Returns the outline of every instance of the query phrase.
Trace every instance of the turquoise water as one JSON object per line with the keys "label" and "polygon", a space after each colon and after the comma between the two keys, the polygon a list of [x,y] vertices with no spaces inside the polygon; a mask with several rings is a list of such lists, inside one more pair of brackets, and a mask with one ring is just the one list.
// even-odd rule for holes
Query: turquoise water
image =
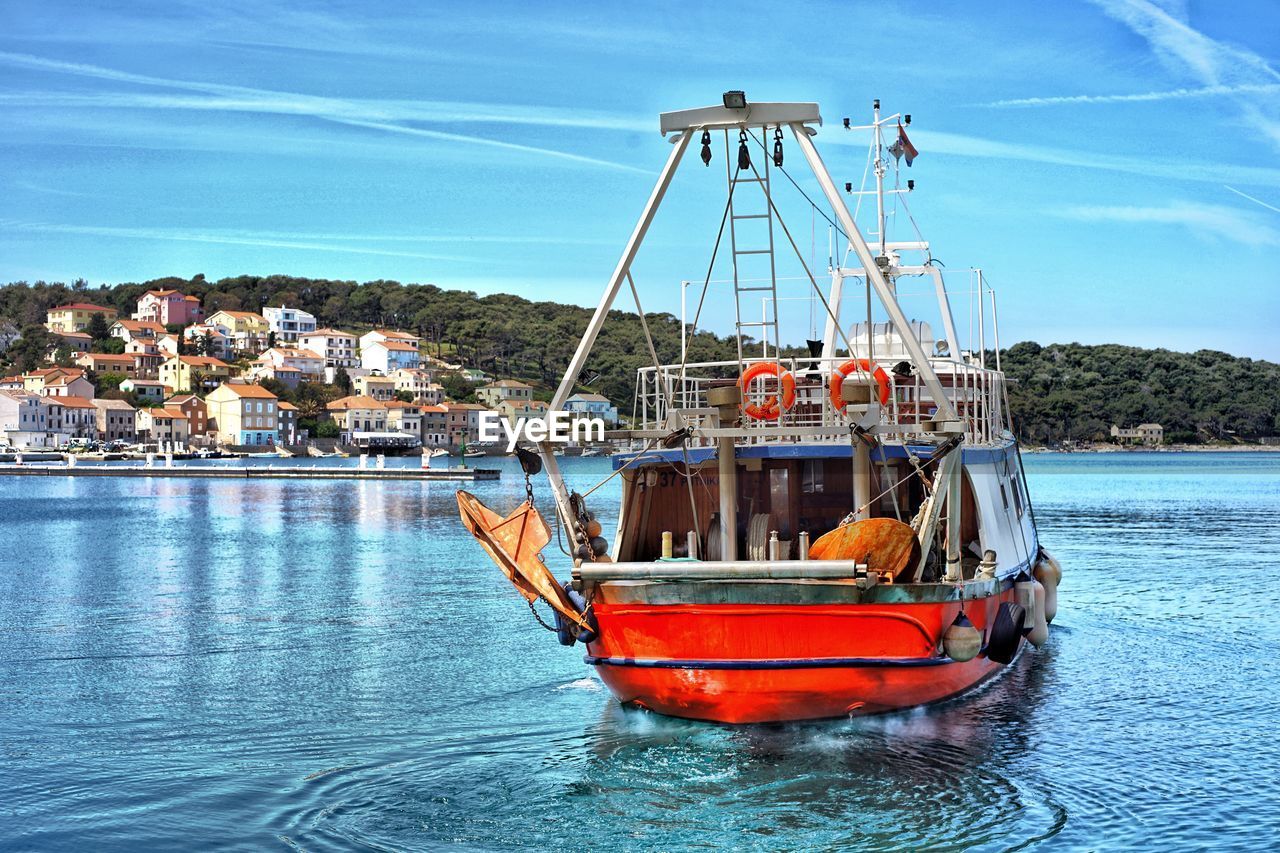
{"label": "turquoise water", "polygon": [[[199,849],[675,848],[715,844],[752,848],[1232,848],[1271,847],[1280,830],[1280,705],[1274,686],[1280,593],[1280,454],[1040,455],[1025,457],[1042,539],[1065,564],[1061,609],[1049,645],[973,696],[925,710],[884,717],[791,726],[733,728],[667,719],[617,706],[581,660],[581,650],[559,647],[458,527],[452,483],[0,478],[0,846],[9,849],[76,850]],[[504,480],[473,487],[486,502],[506,507],[519,501],[523,486],[510,461],[484,460],[504,468]],[[565,474],[580,489],[608,474],[608,460],[567,460]],[[610,484],[592,504],[611,522],[617,493]]]}

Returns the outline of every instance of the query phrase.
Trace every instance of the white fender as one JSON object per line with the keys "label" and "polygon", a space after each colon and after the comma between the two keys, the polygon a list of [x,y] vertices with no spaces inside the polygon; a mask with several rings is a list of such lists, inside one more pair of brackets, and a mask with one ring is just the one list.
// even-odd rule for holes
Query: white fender
{"label": "white fender", "polygon": [[1062,577],[1061,564],[1045,550],[1041,549],[1041,557],[1034,567],[1033,574],[1036,580],[1043,585],[1045,592],[1045,614],[1047,623],[1051,623],[1056,615],[1058,604],[1057,589]]}
{"label": "white fender", "polygon": [[1042,647],[1049,637],[1049,629],[1046,617],[1046,587],[1038,581],[1033,581],[1034,604],[1032,612],[1032,630],[1027,635],[1027,639],[1037,648]]}

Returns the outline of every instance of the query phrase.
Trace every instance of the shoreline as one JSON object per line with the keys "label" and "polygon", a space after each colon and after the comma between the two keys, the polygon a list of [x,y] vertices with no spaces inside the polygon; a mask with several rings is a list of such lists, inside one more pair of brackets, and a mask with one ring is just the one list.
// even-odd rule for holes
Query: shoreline
{"label": "shoreline", "polygon": [[1280,452],[1280,445],[1245,445],[1223,446],[1183,445],[1163,445],[1152,447],[1111,447],[1065,448],[1052,448],[1041,446],[1027,446],[1022,448],[1023,453],[1098,454],[1163,453],[1230,453],[1234,452],[1257,453]]}

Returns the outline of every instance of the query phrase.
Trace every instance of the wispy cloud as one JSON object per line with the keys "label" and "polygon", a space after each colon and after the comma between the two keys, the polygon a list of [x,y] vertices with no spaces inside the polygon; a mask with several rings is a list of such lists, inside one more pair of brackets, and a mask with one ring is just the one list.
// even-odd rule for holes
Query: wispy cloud
{"label": "wispy cloud", "polygon": [[[1231,164],[1218,161],[1187,161],[1122,155],[1095,150],[1086,151],[1050,146],[1034,145],[946,132],[912,131],[912,139],[922,151],[961,157],[1031,162],[1168,179],[1221,184],[1224,178],[1248,184],[1280,187],[1280,168]],[[835,133],[821,138],[825,145],[865,145],[865,137],[847,133]]]}
{"label": "wispy cloud", "polygon": [[1240,95],[1280,93],[1280,82],[1250,84],[1209,86],[1130,94],[1056,96],[1007,99],[978,104],[978,106],[999,108],[1012,107],[1031,107],[1086,104],[1108,104],[1154,102]]}
{"label": "wispy cloud", "polygon": [[0,63],[19,68],[84,77],[130,85],[172,89],[199,95],[156,95],[134,92],[73,93],[49,92],[13,92],[0,95],[0,104],[15,106],[194,110],[263,113],[307,116],[335,123],[465,145],[495,148],[630,172],[647,172],[634,166],[560,150],[473,135],[431,130],[406,123],[526,125],[633,131],[654,129],[654,123],[626,115],[531,106],[428,101],[333,98],[216,83],[156,77],[92,65],[54,60],[20,53],[0,52]]}
{"label": "wispy cloud", "polygon": [[[30,233],[68,234],[134,240],[249,246],[441,261],[478,262],[479,258],[446,254],[414,252],[373,248],[330,242],[329,235],[293,235],[265,232],[207,231],[197,230],[77,225],[7,220],[0,220],[0,231],[9,230]],[[356,236],[354,240],[367,239]]]}
{"label": "wispy cloud", "polygon": [[1212,39],[1166,9],[1145,0],[1092,0],[1107,14],[1125,25],[1148,42],[1155,54],[1173,73],[1190,76],[1206,87],[1225,87],[1236,91],[1227,95],[1236,102],[1245,120],[1280,149],[1280,118],[1273,103],[1265,108],[1247,97],[1250,87],[1280,84],[1280,72],[1261,56],[1247,49]]}
{"label": "wispy cloud", "polygon": [[1153,206],[1119,205],[1105,206],[1072,206],[1052,211],[1054,215],[1086,222],[1114,222],[1135,224],[1166,225],[1182,227],[1200,236],[1210,236],[1251,246],[1280,246],[1280,232],[1238,209],[1225,206],[1182,202],[1173,202],[1165,205]]}

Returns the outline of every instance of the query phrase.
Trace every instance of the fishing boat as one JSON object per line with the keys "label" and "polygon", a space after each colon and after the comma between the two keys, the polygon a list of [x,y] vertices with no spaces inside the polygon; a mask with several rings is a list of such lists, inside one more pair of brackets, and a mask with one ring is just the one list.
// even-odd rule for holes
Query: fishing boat
{"label": "fishing boat", "polygon": [[[550,606],[560,643],[585,647],[585,658],[619,702],[667,715],[728,723],[778,722],[888,712],[954,698],[1004,671],[1025,649],[1045,643],[1056,608],[1060,565],[1041,547],[1001,371],[995,292],[980,270],[970,270],[963,285],[971,332],[962,343],[947,282],[907,205],[915,185],[900,170],[918,155],[909,138],[910,115],[883,115],[877,99],[869,126],[845,120],[835,132],[869,136],[865,184],[837,186],[815,143],[823,123],[817,103],[749,103],[742,92],[728,92],[720,105],[663,113],[658,128],[670,143],[667,160],[550,406],[559,411],[573,392],[620,293],[632,295],[654,363],[637,371],[636,407],[628,427],[606,436],[640,449],[612,456],[612,475],[621,481],[621,507],[612,545],[588,502],[599,483],[567,483],[552,443],[520,453],[530,498],[509,512],[496,512],[465,491],[457,493],[462,520],[532,608]],[[694,180],[726,182],[709,216],[721,223],[692,320],[684,317],[681,353],[663,353],[649,333],[633,263],[690,147],[706,166],[722,155],[724,169],[696,170]],[[692,363],[688,343],[704,318],[731,317],[736,359]],[[533,477],[545,471],[568,554],[559,579],[540,554],[554,537],[533,503]],[[797,206],[808,233],[824,218],[829,235],[826,271],[798,241]],[[925,309],[932,321],[909,319],[903,302]],[[888,238],[894,224],[913,228],[908,240]],[[805,307],[799,321],[782,309],[798,302]],[[804,191],[816,181],[821,200]]]}

